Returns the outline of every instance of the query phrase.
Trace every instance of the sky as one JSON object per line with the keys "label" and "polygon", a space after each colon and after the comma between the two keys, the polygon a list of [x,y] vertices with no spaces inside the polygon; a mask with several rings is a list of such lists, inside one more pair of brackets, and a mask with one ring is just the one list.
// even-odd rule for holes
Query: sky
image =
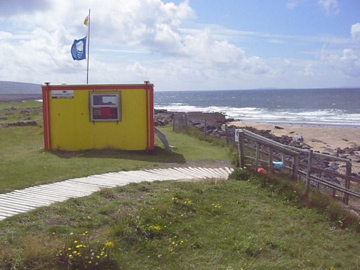
{"label": "sky", "polygon": [[0,0],[0,81],[11,81],[42,84],[47,81],[53,84],[86,84],[87,70],[87,60],[74,61],[70,52],[74,39],[80,39],[88,35],[88,26],[84,25],[84,20],[90,11],[90,39],[89,84],[136,84],[150,81],[158,91],[185,90],[218,90],[272,88],[303,88],[360,87],[360,0],[158,0],[61,0]]}

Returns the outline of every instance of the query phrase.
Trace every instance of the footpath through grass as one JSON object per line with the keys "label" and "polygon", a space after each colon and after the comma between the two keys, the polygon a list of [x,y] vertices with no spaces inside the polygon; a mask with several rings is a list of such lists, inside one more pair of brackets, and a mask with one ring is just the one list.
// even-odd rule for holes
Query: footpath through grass
{"label": "footpath through grass", "polygon": [[13,190],[41,184],[54,182],[73,178],[109,172],[134,170],[157,167],[165,163],[183,163],[193,161],[224,161],[229,160],[229,150],[225,147],[210,144],[186,135],[174,133],[170,127],[161,128],[162,132],[168,137],[170,144],[176,146],[173,153],[166,152],[160,141],[156,140],[156,150],[152,153],[129,151],[120,151],[108,150],[76,152],[72,153],[60,152],[43,152],[43,137],[42,118],[34,110],[39,112],[39,103],[30,102],[15,104],[0,104],[0,115],[8,115],[8,120],[2,120],[2,124],[16,121],[23,121],[24,115],[27,120],[37,121],[39,126],[6,127],[0,125],[0,193],[9,192]]}
{"label": "footpath through grass", "polygon": [[340,229],[329,221],[326,215],[320,213],[313,209],[302,208],[281,196],[261,187],[255,177],[248,181],[229,180],[220,182],[214,181],[192,183],[178,182],[163,182],[132,184],[124,187],[103,190],[87,198],[75,199],[11,218],[0,222],[0,269],[260,269],[359,269],[360,265],[359,247],[360,235],[350,230]]}

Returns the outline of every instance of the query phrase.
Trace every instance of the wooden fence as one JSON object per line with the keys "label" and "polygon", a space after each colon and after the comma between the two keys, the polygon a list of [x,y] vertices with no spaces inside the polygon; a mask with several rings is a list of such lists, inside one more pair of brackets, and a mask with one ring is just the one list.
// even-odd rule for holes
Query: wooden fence
{"label": "wooden fence", "polygon": [[[343,158],[317,153],[312,151],[290,146],[284,145],[251,132],[240,128],[237,133],[238,143],[239,164],[242,168],[250,166],[256,169],[260,167],[266,168],[270,176],[280,170],[285,173],[289,173],[294,180],[303,180],[306,184],[306,192],[308,193],[311,186],[319,188],[323,186],[322,191],[326,190],[332,192],[332,197],[337,197],[337,191],[342,194],[342,200],[345,204],[349,204],[349,196],[356,198],[360,198],[360,193],[350,189],[351,184],[355,189],[359,187],[359,178],[356,178],[351,175],[351,161]],[[338,163],[342,164],[340,172],[331,169],[327,166],[318,166],[322,162],[329,164],[334,164],[338,167]]]}

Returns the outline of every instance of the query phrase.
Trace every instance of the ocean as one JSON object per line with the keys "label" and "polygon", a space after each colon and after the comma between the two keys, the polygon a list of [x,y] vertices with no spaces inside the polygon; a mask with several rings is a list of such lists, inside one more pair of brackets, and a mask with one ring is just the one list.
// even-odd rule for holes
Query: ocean
{"label": "ocean", "polygon": [[265,123],[281,125],[295,125],[353,127],[360,128],[360,88],[352,88],[336,89],[333,88],[329,89],[316,89],[262,90],[234,90],[212,91],[155,91],[155,109],[166,109],[173,112],[187,112],[191,111],[208,112],[220,112],[226,115],[226,117],[251,122]]}

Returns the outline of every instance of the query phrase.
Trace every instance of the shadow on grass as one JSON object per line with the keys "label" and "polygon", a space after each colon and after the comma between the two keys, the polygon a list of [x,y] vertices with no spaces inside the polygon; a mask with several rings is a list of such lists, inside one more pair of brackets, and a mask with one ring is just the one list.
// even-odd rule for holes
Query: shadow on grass
{"label": "shadow on grass", "polygon": [[79,151],[75,152],[61,151],[51,151],[49,152],[61,158],[103,158],[131,160],[151,162],[168,163],[186,163],[185,157],[181,154],[170,152],[158,147],[156,147],[154,151],[150,152],[144,151],[129,151],[109,149],[95,150]]}

